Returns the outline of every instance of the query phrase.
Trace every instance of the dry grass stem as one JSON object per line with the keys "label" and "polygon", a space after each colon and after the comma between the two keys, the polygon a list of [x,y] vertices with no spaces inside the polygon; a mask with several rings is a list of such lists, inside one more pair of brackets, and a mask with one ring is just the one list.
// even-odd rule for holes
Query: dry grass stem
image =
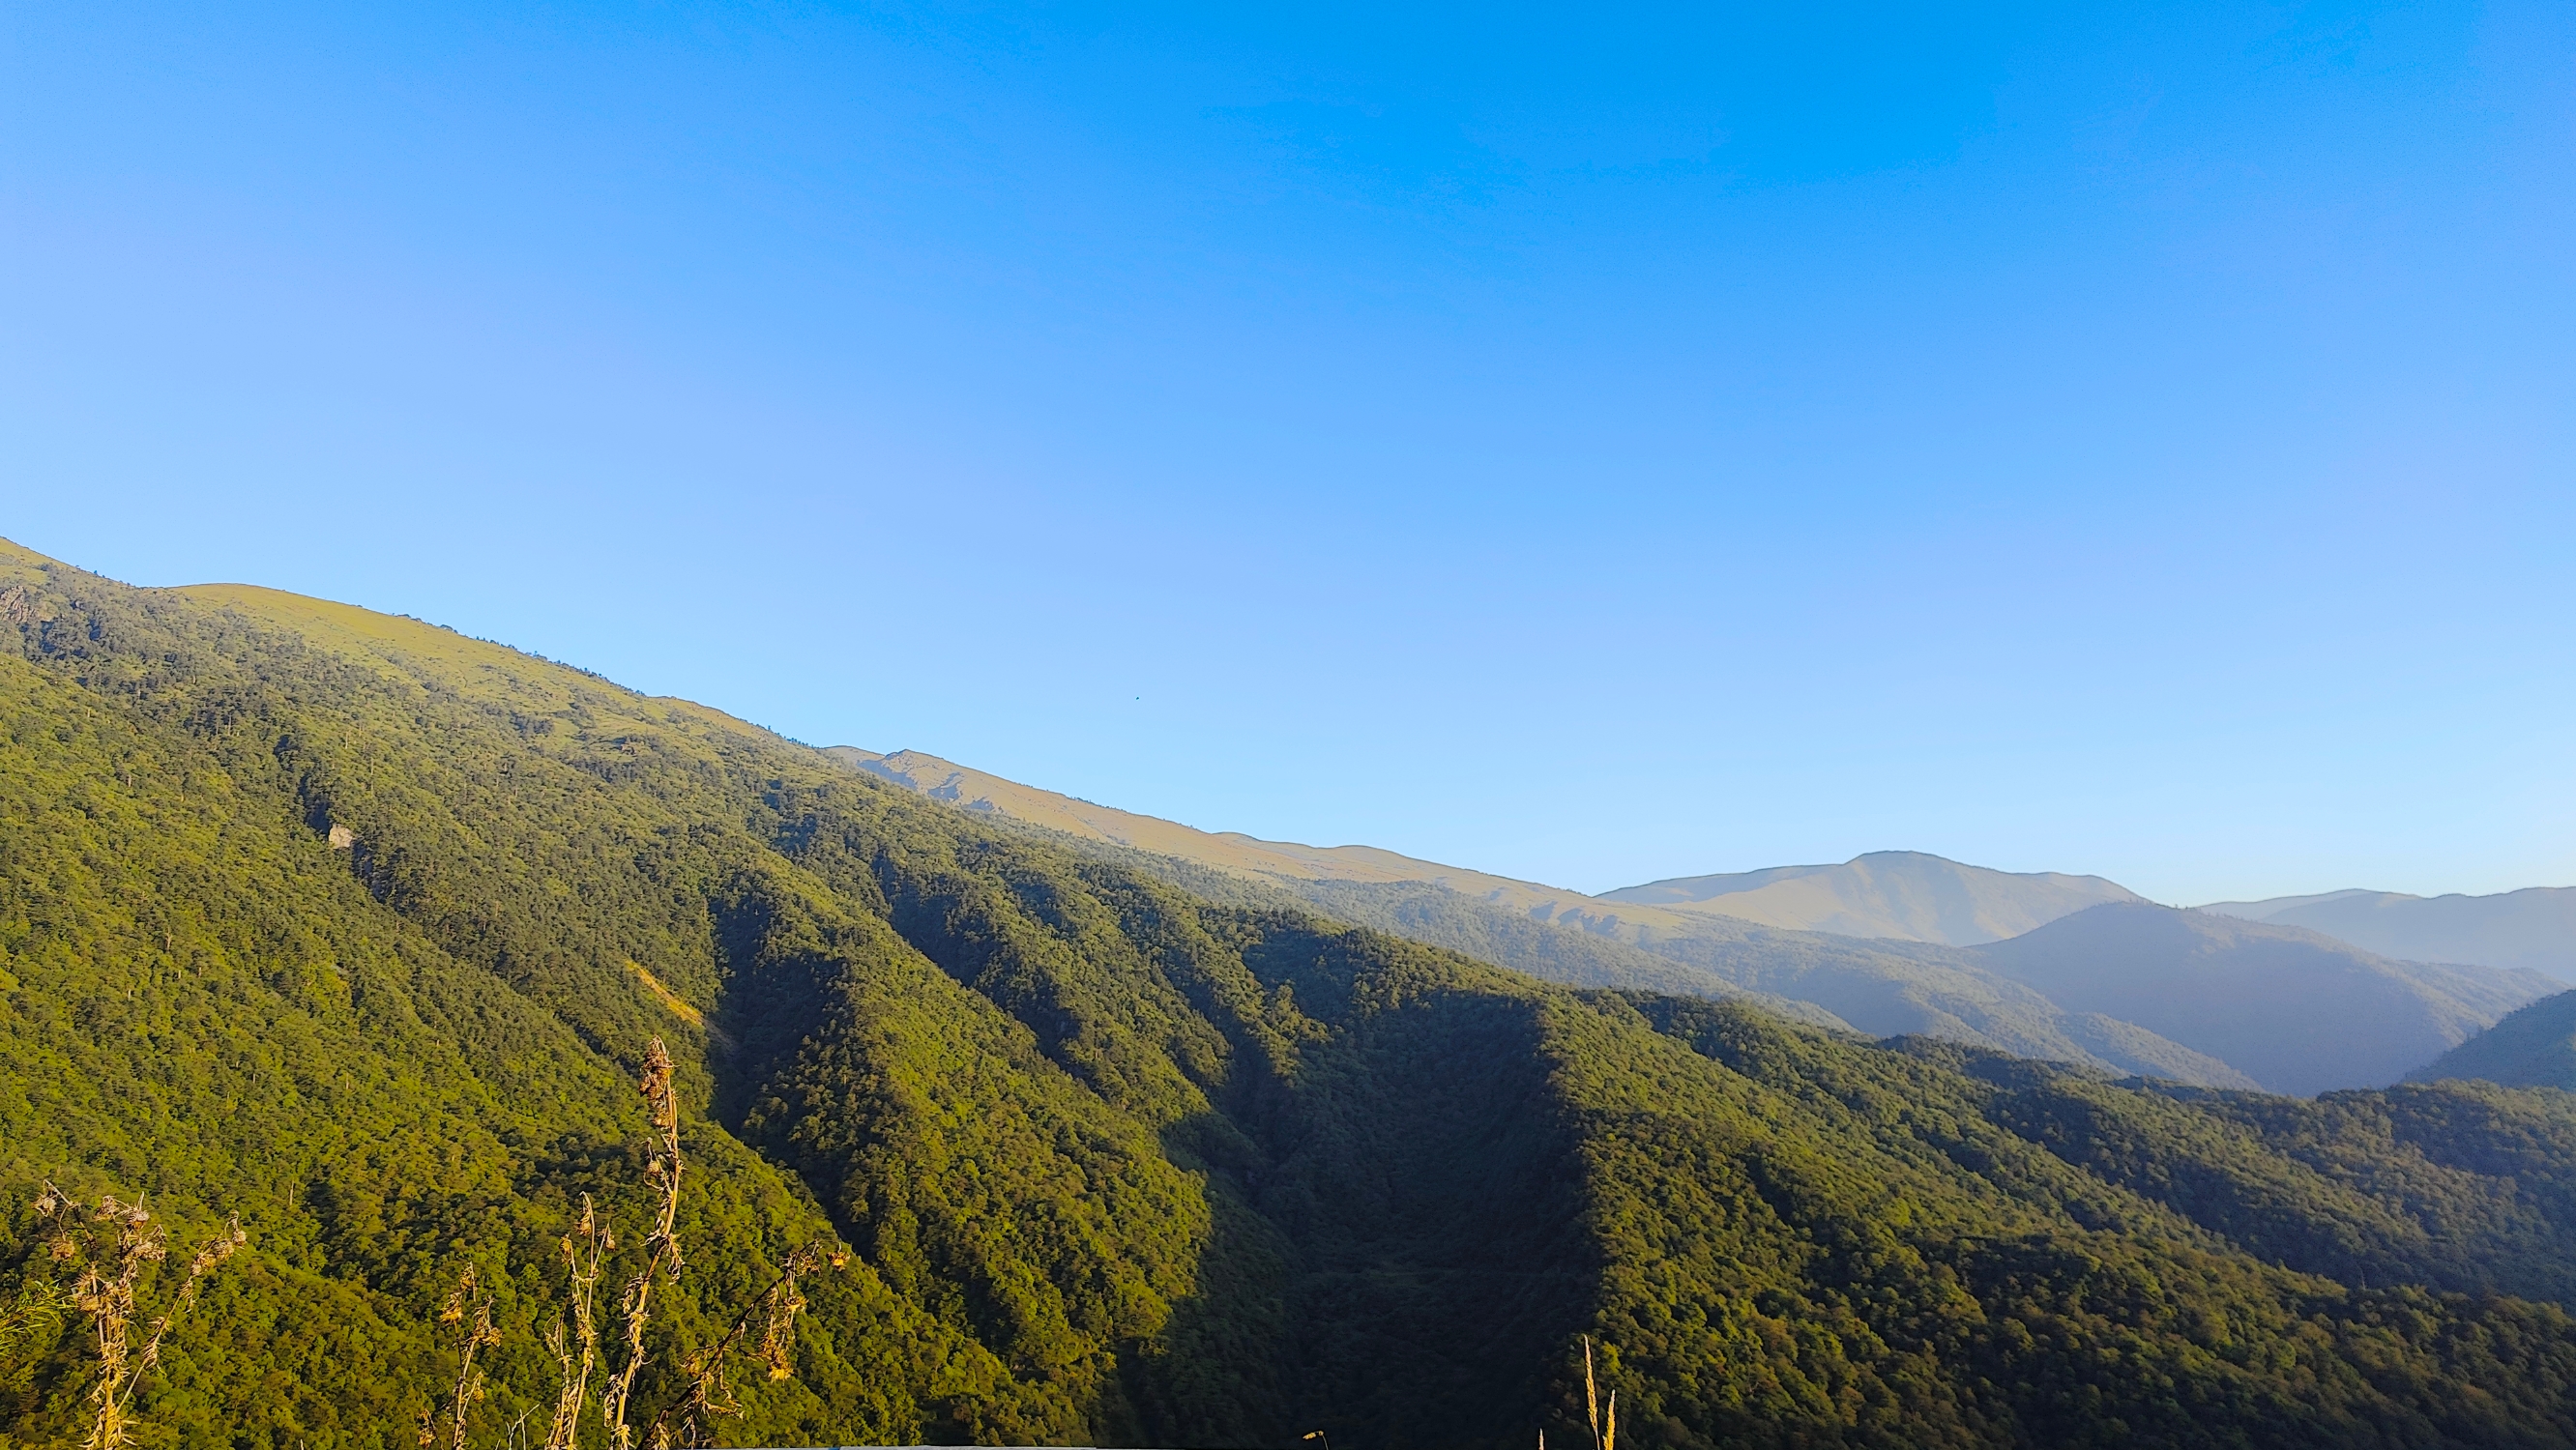
{"label": "dry grass stem", "polygon": [[1591,1343],[1586,1335],[1582,1340],[1583,1348],[1587,1419],[1595,1444],[1595,1450],[1604,1450],[1600,1415]]}
{"label": "dry grass stem", "polygon": [[595,1316],[595,1290],[602,1273],[602,1257],[614,1247],[613,1239],[599,1223],[591,1197],[584,1195],[581,1219],[560,1244],[568,1265],[569,1284],[567,1293],[571,1330],[560,1320],[549,1330],[548,1345],[562,1370],[559,1398],[545,1444],[547,1450],[574,1450],[589,1377],[598,1357],[598,1337]]}
{"label": "dry grass stem", "polygon": [[[1607,1398],[1606,1415],[1598,1390],[1591,1342],[1588,1335],[1582,1337],[1587,1420],[1595,1445],[1595,1450],[1615,1450],[1617,1426],[1616,1422],[1617,1394],[1614,1389]],[[1539,1450],[1545,1450],[1544,1430],[1539,1433]]]}
{"label": "dry grass stem", "polygon": [[636,1377],[647,1362],[644,1341],[653,1286],[660,1277],[676,1278],[683,1264],[675,1230],[682,1165],[678,1105],[672,1082],[673,1062],[662,1040],[656,1036],[650,1043],[640,1085],[657,1138],[647,1172],[660,1196],[656,1225],[645,1242],[646,1260],[621,1293],[620,1310],[626,1333],[626,1352],[623,1364],[609,1377],[602,1390],[602,1415],[615,1450],[633,1450],[634,1436],[626,1417]]}
{"label": "dry grass stem", "polygon": [[[78,1271],[70,1292],[30,1297],[0,1318],[0,1346],[57,1333],[68,1309],[86,1317],[99,1368],[85,1450],[128,1450],[134,1431],[133,1397],[140,1381],[158,1362],[163,1341],[211,1273],[247,1241],[237,1219],[189,1259],[169,1306],[138,1337],[146,1279],[170,1255],[166,1234],[141,1206],[102,1196],[94,1209],[75,1201],[47,1182],[35,1202],[53,1259]],[[658,1286],[676,1281],[684,1262],[677,1227],[684,1164],[673,1060],[661,1038],[649,1045],[640,1082],[654,1136],[645,1171],[656,1198],[640,1264],[617,1298],[623,1351],[600,1385],[597,1402],[606,1438],[614,1450],[635,1450],[639,1437],[629,1420]],[[748,1356],[774,1381],[793,1377],[796,1322],[808,1307],[800,1281],[820,1269],[846,1267],[849,1250],[819,1240],[791,1250],[776,1276],[715,1343],[688,1356],[684,1391],[650,1421],[644,1439],[657,1450],[696,1441],[709,1419],[741,1412],[728,1376],[733,1357]],[[566,1304],[545,1339],[561,1373],[558,1394],[544,1441],[545,1450],[578,1450],[593,1374],[604,1366],[597,1291],[617,1242],[587,1194],[577,1224],[560,1242],[567,1268]],[[438,1323],[456,1326],[456,1373],[443,1410],[435,1402],[419,1414],[418,1445],[467,1450],[475,1406],[487,1397],[481,1351],[502,1343],[477,1266],[467,1263],[445,1302]],[[523,1444],[533,1409],[506,1433],[510,1445]]]}

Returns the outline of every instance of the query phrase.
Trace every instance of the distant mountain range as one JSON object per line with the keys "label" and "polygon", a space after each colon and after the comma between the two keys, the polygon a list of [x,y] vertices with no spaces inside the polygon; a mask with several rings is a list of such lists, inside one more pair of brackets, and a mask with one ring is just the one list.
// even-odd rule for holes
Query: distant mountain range
{"label": "distant mountain range", "polygon": [[1993,871],[1918,852],[1874,852],[1840,865],[1794,866],[1730,875],[1675,878],[1593,895],[1355,845],[1320,847],[1198,829],[1029,786],[915,750],[879,753],[837,745],[824,752],[861,770],[978,814],[1012,819],[1076,837],[1179,858],[1224,872],[1267,880],[1369,884],[1428,883],[1537,919],[1631,941],[1696,937],[1717,920],[1731,933],[1741,925],[1892,941],[1968,946],[1999,940],[2103,901],[2137,901],[2134,893],[2099,877]]}
{"label": "distant mountain range", "polygon": [[1573,985],[1747,997],[1798,1019],[1882,1038],[1919,1034],[2108,1071],[2211,1087],[2304,1093],[2392,1083],[2555,985],[2530,971],[2398,961],[2294,925],[2249,922],[2154,905],[2102,877],[1993,871],[1917,852],[1875,852],[1846,863],[1657,881],[1595,896],[1357,846],[1318,847],[1210,832],[1045,791],[922,753],[830,748],[826,753],[861,771],[981,816],[1068,838],[1207,897],[1281,901]]}
{"label": "distant mountain range", "polygon": [[2009,873],[1967,865],[1919,852],[1876,852],[1839,865],[1788,866],[1743,873],[1674,878],[1602,893],[1599,900],[1719,915],[1775,927],[1864,937],[1970,946],[2018,936],[2048,922],[2104,902],[2138,902],[2136,894],[2101,877],[2041,873]]}
{"label": "distant mountain range", "polygon": [[2240,1068],[2268,1091],[2299,1095],[2396,1081],[2519,1007],[2551,992],[2555,984],[2535,972],[2396,961],[2311,931],[2132,902],[2100,905],[1975,952],[1981,961],[2070,1011],[2094,1013],[2133,1024]]}
{"label": "distant mountain range", "polygon": [[[83,1443],[127,1318],[156,1325],[121,1383],[137,1446],[380,1447],[405,1424],[483,1446],[586,1404],[590,1443],[1292,1445],[1309,1436],[1386,1450],[1582,1441],[1594,1384],[1645,1450],[2567,1445],[2576,1392],[2576,1095],[2452,1081],[2298,1099],[2206,1087],[2357,1081],[2515,1005],[2515,973],[2394,964],[2309,932],[2112,899],[1986,944],[1862,939],[1567,893],[1375,854],[1208,837],[900,757],[829,758],[739,720],[415,621],[242,585],[136,590],[0,542],[0,1447]],[[609,1403],[548,1349],[595,1304],[606,1372],[642,1373]],[[191,1259],[214,1274],[183,1316],[172,1279]],[[1739,999],[1758,1000],[1894,1041],[1801,1025]]]}
{"label": "distant mountain range", "polygon": [[2312,929],[2385,955],[2421,960],[2533,969],[2565,982],[2576,982],[2576,888],[2533,888],[2485,896],[2453,894],[2430,898],[2390,892],[2355,890],[2245,902],[2217,902],[2199,908],[2205,912]]}

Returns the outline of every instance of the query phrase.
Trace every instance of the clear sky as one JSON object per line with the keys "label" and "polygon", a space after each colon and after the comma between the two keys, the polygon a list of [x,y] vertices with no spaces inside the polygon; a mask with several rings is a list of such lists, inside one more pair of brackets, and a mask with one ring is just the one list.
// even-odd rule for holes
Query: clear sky
{"label": "clear sky", "polygon": [[2470,4],[1445,6],[168,5],[31,1],[0,17],[0,535],[139,584],[242,579],[422,616],[724,708],[811,742],[919,748],[1102,802],[1276,838],[1369,844],[1581,888],[1910,847],[1999,867],[2099,872],[2168,902],[2361,886],[2429,892],[2576,884],[2576,9],[2559,0]]}

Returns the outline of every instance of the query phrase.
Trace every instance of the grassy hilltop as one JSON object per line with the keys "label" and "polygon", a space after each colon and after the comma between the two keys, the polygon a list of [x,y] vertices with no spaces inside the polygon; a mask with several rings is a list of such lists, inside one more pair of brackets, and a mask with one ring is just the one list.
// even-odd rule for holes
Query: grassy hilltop
{"label": "grassy hilltop", "polygon": [[656,1035],[677,1055],[687,1157],[682,1270],[636,1396],[654,1406],[799,1243],[837,1238],[858,1251],[847,1269],[813,1275],[789,1379],[742,1376],[733,1444],[970,1441],[1281,1445],[1320,1425],[1346,1448],[1523,1444],[1581,1423],[1577,1335],[1601,1340],[1626,1439],[1645,1445],[2566,1445],[2576,1430],[2576,1099],[2458,1082],[2295,1100],[2136,1084],[1919,1039],[1876,1044],[1736,1002],[1555,985],[1284,906],[1225,902],[923,799],[726,716],[414,622],[246,587],[135,590],[0,544],[0,1316],[0,1447],[71,1442],[91,1370],[75,1319],[41,1312],[57,1276],[30,1205],[46,1177],[80,1196],[139,1193],[189,1241],[236,1212],[251,1236],[143,1382],[144,1444],[216,1447],[401,1446],[457,1371],[439,1307],[466,1262],[494,1289],[498,1335],[472,1439],[485,1446],[556,1393],[541,1334],[562,1301],[561,1241],[584,1192],[601,1199],[630,1263],[642,1239],[646,1121],[634,1071]]}

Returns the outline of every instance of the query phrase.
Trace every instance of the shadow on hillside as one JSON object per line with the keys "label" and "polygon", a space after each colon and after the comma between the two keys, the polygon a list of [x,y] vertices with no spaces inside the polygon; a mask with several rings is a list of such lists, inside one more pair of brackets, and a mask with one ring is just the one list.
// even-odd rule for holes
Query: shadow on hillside
{"label": "shadow on hillside", "polygon": [[1172,1126],[1163,1137],[1171,1158],[1206,1174],[1215,1225],[1194,1293],[1180,1301],[1154,1348],[1133,1363],[1130,1394],[1159,1443],[1286,1445],[1319,1428],[1343,1443],[1392,1446],[1525,1443],[1537,1423],[1561,1350],[1586,1324],[1599,1273],[1598,1256],[1582,1226],[1582,1165],[1549,1077],[1531,1002],[1457,992],[1367,1017],[1306,1057],[1292,1082],[1243,1106],[1244,1121],[1212,1112]]}

